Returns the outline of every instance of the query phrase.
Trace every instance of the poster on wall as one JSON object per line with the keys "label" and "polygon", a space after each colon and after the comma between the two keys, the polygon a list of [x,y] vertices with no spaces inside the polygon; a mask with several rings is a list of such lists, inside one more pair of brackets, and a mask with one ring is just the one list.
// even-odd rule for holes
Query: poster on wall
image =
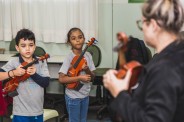
{"label": "poster on wall", "polygon": [[129,3],[142,3],[146,0],[128,0]]}
{"label": "poster on wall", "polygon": [[[128,0],[129,3],[142,3],[147,0]],[[184,1],[183,0],[179,0],[183,3],[181,4],[184,4]]]}

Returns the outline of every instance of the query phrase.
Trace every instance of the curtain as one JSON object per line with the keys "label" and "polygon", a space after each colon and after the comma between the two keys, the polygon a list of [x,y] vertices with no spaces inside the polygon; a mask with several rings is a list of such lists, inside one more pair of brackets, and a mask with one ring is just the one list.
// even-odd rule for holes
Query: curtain
{"label": "curtain", "polygon": [[83,31],[86,38],[88,41],[92,37],[97,37],[98,31],[98,0],[0,0],[0,40],[9,41],[16,36],[17,31],[23,28],[27,28],[31,30],[35,33],[36,39],[38,41],[48,42],[61,43],[66,43],[66,35],[70,28],[75,27],[79,27]]}

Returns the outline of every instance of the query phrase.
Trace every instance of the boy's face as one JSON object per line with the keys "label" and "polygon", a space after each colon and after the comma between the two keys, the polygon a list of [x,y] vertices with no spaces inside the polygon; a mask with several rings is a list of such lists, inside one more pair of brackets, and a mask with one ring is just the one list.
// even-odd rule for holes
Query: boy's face
{"label": "boy's face", "polygon": [[23,38],[21,39],[20,40],[18,46],[16,44],[16,50],[20,53],[23,58],[32,58],[32,56],[35,50],[36,46],[33,40],[27,40],[29,39],[25,40]]}

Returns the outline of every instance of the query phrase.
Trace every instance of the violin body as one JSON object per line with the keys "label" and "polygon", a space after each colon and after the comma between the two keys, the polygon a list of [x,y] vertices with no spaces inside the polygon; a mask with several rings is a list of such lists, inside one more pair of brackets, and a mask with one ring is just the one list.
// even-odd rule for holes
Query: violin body
{"label": "violin body", "polygon": [[[10,93],[11,92],[15,91],[18,86],[20,82],[22,82],[26,80],[30,77],[30,74],[25,73],[24,75],[20,76],[16,76],[12,78],[8,78],[7,80],[8,80],[3,87],[3,93],[6,94]],[[42,56],[39,58],[29,63],[25,62],[24,62],[20,65],[24,66],[21,68],[26,69],[30,66],[31,66],[39,60],[41,60],[41,61],[50,57],[49,54],[44,54],[46,55]]]}
{"label": "violin body", "polygon": [[132,87],[136,85],[138,78],[141,72],[143,67],[142,66],[139,62],[135,61],[131,61],[129,62],[125,64],[124,64],[123,68],[120,69],[116,75],[117,78],[122,79],[126,76],[127,71],[130,69],[132,71],[132,75],[130,79],[129,86],[128,92],[129,91],[130,93],[131,87]]}
{"label": "violin body", "polygon": [[[73,66],[75,63],[79,58],[79,56],[75,56],[72,61],[71,63],[72,67],[70,68],[69,69],[67,74],[69,75],[67,76],[73,77],[78,76],[82,70],[84,64],[88,65],[87,64],[87,62],[85,58],[83,57],[80,61],[77,67],[75,69]],[[76,81],[76,82],[66,84],[66,87],[69,89],[75,89],[78,85],[80,81]]]}
{"label": "violin body", "polygon": [[[30,76],[29,74],[25,73],[25,74],[21,76],[17,76],[13,78],[12,78],[6,83],[4,87],[3,92],[7,93],[12,92],[15,90],[16,90],[16,89],[18,86],[20,82],[27,80]],[[20,65],[25,66],[29,63],[25,62],[24,62]]]}
{"label": "violin body", "polygon": [[[91,38],[91,41],[89,41],[85,48],[80,55],[81,56],[75,56],[72,61],[71,64],[71,68],[69,68],[67,75],[70,77],[74,77],[79,75],[79,74],[82,70],[83,69],[83,65],[86,65],[84,64],[88,65],[87,64],[86,58],[85,60],[84,55],[87,50],[87,48],[97,41],[95,38]],[[67,83],[65,84],[68,89],[72,89],[79,90],[81,86],[80,83],[81,85],[80,81],[78,81],[71,83]]]}

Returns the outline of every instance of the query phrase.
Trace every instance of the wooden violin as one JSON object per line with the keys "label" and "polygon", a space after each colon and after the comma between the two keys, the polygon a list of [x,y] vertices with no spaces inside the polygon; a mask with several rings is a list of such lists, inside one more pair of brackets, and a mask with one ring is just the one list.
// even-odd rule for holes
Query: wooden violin
{"label": "wooden violin", "polygon": [[[67,75],[71,77],[73,77],[78,76],[81,71],[82,71],[84,63],[85,64],[87,65],[87,62],[85,58],[84,59],[84,55],[88,47],[92,45],[96,40],[95,38],[91,38],[91,41],[88,42],[85,48],[80,55],[81,56],[75,56],[72,61],[71,64],[71,66],[68,71]],[[78,81],[71,83],[67,83],[66,86],[68,89],[72,89],[79,90],[80,81]]]}
{"label": "wooden violin", "polygon": [[126,34],[121,32],[117,34],[117,39],[119,40],[119,44],[113,49],[118,52],[119,59],[119,63],[120,69],[116,75],[117,78],[122,79],[124,78],[126,74],[129,69],[132,71],[132,75],[130,79],[128,91],[130,92],[132,87],[136,85],[138,78],[141,72],[143,67],[142,66],[138,61],[133,60],[129,62],[126,62],[125,53],[126,50],[127,52],[127,46],[129,41],[131,41],[126,35]]}
{"label": "wooden violin", "polygon": [[[16,77],[9,78],[4,81],[5,83],[3,87],[3,93],[6,94],[7,94],[14,91],[18,86],[20,82],[24,81],[30,77],[30,74],[25,73],[24,75],[20,76],[14,76]],[[24,62],[20,65],[24,66],[21,68],[26,69],[31,66],[35,63],[39,61],[41,61],[50,57],[49,54],[45,54],[45,55],[38,58],[29,63],[25,62]]]}

